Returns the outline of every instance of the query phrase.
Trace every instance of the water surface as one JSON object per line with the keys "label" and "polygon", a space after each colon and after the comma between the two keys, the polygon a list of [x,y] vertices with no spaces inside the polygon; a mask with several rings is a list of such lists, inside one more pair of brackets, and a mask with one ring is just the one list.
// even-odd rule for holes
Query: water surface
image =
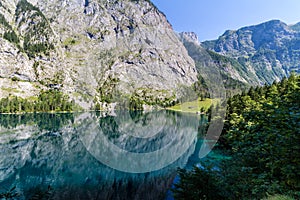
{"label": "water surface", "polygon": [[163,110],[149,113],[120,111],[111,116],[100,113],[92,112],[72,114],[46,114],[0,115],[0,195],[12,189],[11,193],[17,195],[17,199],[43,198],[58,199],[165,199],[168,188],[170,188],[175,177],[177,168],[188,168],[198,162],[197,155],[201,145],[201,132],[206,121],[206,117]]}

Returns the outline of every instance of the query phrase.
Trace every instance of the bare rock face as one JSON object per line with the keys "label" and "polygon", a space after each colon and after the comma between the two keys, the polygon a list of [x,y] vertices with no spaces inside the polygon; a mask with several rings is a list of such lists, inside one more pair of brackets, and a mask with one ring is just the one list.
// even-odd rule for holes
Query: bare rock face
{"label": "bare rock face", "polygon": [[228,30],[216,40],[203,42],[202,45],[207,48],[223,55],[234,58],[243,66],[250,70],[249,74],[253,74],[258,84],[270,83],[281,80],[283,76],[288,76],[291,71],[299,72],[300,64],[299,59],[300,55],[299,51],[300,47],[300,39],[299,24],[297,24],[290,26],[278,20],[273,20],[261,24],[242,28],[237,30]]}
{"label": "bare rock face", "polygon": [[183,32],[179,33],[180,40],[182,41],[186,40],[190,42],[197,44],[195,45],[200,45],[199,38],[198,40],[198,35],[196,33],[192,32]]}
{"label": "bare rock face", "polygon": [[[59,85],[61,90],[67,94],[84,108],[88,108],[97,102],[116,101],[124,97],[129,98],[133,94],[142,93],[139,98],[146,98],[154,100],[177,99],[180,95],[175,91],[182,86],[189,86],[196,81],[197,74],[194,62],[188,55],[186,51],[163,14],[159,12],[151,2],[144,0],[137,1],[127,0],[116,1],[104,0],[17,0],[11,1],[5,0],[0,2],[0,79],[1,85],[0,90],[1,98],[10,94],[27,97],[36,95],[39,90]],[[26,90],[20,87],[17,92],[8,85],[13,80],[17,85],[21,82],[26,82],[36,89]]]}

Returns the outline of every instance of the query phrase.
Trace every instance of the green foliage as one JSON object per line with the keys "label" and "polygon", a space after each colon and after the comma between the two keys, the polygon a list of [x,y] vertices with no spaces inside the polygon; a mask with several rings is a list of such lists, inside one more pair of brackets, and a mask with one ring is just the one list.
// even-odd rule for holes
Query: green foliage
{"label": "green foliage", "polygon": [[63,45],[67,48],[69,46],[75,45],[75,44],[79,42],[74,39],[75,38],[70,37],[68,38],[63,41]]}
{"label": "green foliage", "polygon": [[131,96],[129,103],[129,109],[132,110],[143,110],[143,106],[144,102],[138,98],[134,96]]}
{"label": "green foliage", "polygon": [[17,44],[19,43],[19,39],[15,32],[13,31],[8,31],[3,34],[3,38],[13,43]]}
{"label": "green foliage", "polygon": [[72,111],[75,107],[75,103],[73,102],[69,102],[69,98],[61,92],[57,90],[50,90],[46,91],[43,91],[39,94],[38,99],[34,101],[30,101],[16,96],[12,96],[0,99],[0,113],[11,113],[32,112],[38,112],[59,111]]}
{"label": "green foliage", "polygon": [[246,193],[253,193],[260,198],[267,194],[266,192],[270,194],[285,193],[294,195],[299,197],[300,194],[294,191],[299,191],[300,187],[300,183],[298,179],[300,175],[299,165],[300,161],[300,149],[299,145],[300,137],[300,128],[299,124],[300,118],[300,105],[299,101],[300,95],[300,77],[292,74],[289,79],[285,79],[280,83],[275,83],[270,86],[252,88],[246,93],[235,96],[228,101],[228,106],[227,119],[222,140],[224,145],[228,148],[234,157],[236,171],[239,172],[246,168],[248,173],[244,173],[240,178],[246,185],[251,186]]}
{"label": "green foliage", "polygon": [[15,43],[19,49],[21,49],[19,45],[20,40],[19,39],[19,38],[16,33],[13,29],[11,25],[6,21],[5,17],[1,14],[0,15],[0,24],[4,25],[8,30],[5,31],[3,35],[3,38],[7,40],[12,43]]}
{"label": "green foliage", "polygon": [[[244,63],[241,61],[236,60],[236,59],[221,55],[215,52],[208,50],[207,51],[208,53],[214,62],[220,67],[222,66],[223,67],[228,65],[232,66],[232,68],[239,72],[240,75],[246,75],[252,78],[254,78],[252,74],[246,72],[248,71],[248,70]],[[248,85],[245,83],[238,80],[232,78],[226,73],[221,72],[221,75],[224,82],[224,87],[225,87],[227,91],[231,92],[232,91],[236,91],[240,92],[248,88]]]}
{"label": "green foliage", "polygon": [[38,97],[38,100],[35,105],[36,106],[36,110],[43,111],[71,111],[73,110],[74,102],[70,102],[68,101],[68,97],[61,92],[57,90],[50,90],[46,91],[42,91]]}
{"label": "green foliage", "polygon": [[175,95],[170,96],[169,92],[165,90],[155,90],[147,88],[139,88],[132,94],[129,100],[129,109],[132,110],[143,110],[143,105],[147,105],[158,106],[164,107],[164,108],[175,105]]}
{"label": "green foliage", "polygon": [[215,52],[208,50],[207,51],[213,60],[224,63],[229,63],[233,64],[236,63],[236,65],[240,65],[237,63],[235,62],[238,62],[233,59],[226,56],[221,55]]}
{"label": "green foliage", "polygon": [[40,78],[39,77],[38,71],[37,71],[39,66],[39,62],[35,61],[33,65],[33,68],[36,78]]}
{"label": "green foliage", "polygon": [[111,77],[113,76],[108,76],[107,80],[105,80],[105,81],[102,85],[98,90],[100,95],[100,100],[101,102],[112,103],[113,101],[113,99],[117,92],[116,90],[116,86],[119,81],[119,79],[117,78]]}
{"label": "green foliage", "polygon": [[0,13],[0,24],[4,25],[4,26],[10,30],[12,30],[12,27],[11,26],[7,21],[4,16]]}
{"label": "green foliage", "polygon": [[94,106],[94,109],[93,110],[97,111],[101,111],[101,106],[99,102],[96,102]]}
{"label": "green foliage", "polygon": [[[175,190],[175,194],[180,196],[183,192],[188,194],[186,195],[201,194],[199,199],[260,199],[272,195],[280,194],[289,196],[297,199],[300,198],[300,170],[299,166],[300,160],[300,100],[300,77],[293,74],[287,79],[283,79],[280,83],[275,83],[269,86],[250,88],[248,92],[243,92],[243,94],[234,96],[228,100],[227,113],[227,117],[222,136],[219,140],[219,148],[226,150],[232,159],[224,161],[218,166],[219,170],[212,171],[208,174],[204,173],[209,168],[203,168],[179,174],[181,179]],[[207,176],[216,181],[215,183],[207,186],[215,187],[216,193],[221,195],[221,198],[208,198],[211,193],[210,189],[204,190],[202,188]],[[188,183],[190,187],[184,187]],[[206,197],[202,198],[204,193]]]}
{"label": "green foliage", "polygon": [[29,57],[35,57],[33,56],[38,55],[44,53],[46,55],[48,55],[49,51],[54,49],[54,45],[50,43],[45,42],[33,43],[31,41],[31,37],[27,35],[24,39],[24,45],[23,47]]}
{"label": "green foliage", "polygon": [[208,98],[204,100],[201,100],[201,97],[193,101],[185,102],[174,105],[175,106],[168,107],[168,110],[171,110],[185,112],[195,113],[201,111],[199,112],[204,113],[208,111],[211,106],[211,105],[215,104],[220,100],[216,99],[210,99]]}
{"label": "green foliage", "polygon": [[17,5],[16,14],[17,16],[27,11],[36,11],[42,16],[43,16],[42,12],[36,7],[34,6],[26,0],[20,0]]}
{"label": "green foliage", "polygon": [[[30,58],[32,58],[38,55],[45,54],[45,55],[49,55],[49,51],[54,50],[54,45],[50,42],[49,38],[51,33],[52,35],[52,31],[48,22],[46,18],[40,10],[27,1],[26,0],[22,0],[18,2],[16,12],[16,16],[18,16],[22,17],[22,13],[27,13],[32,21],[32,22],[28,28],[24,37],[24,41],[23,48],[24,50]],[[26,18],[22,18],[23,21]]]}
{"label": "green foliage", "polygon": [[193,84],[193,89],[197,95],[197,96],[201,98],[201,100],[205,100],[205,98],[209,98],[210,96],[207,84],[206,84],[204,79],[199,73],[197,76],[198,81]]}
{"label": "green foliage", "polygon": [[[241,81],[233,79],[226,70],[228,66],[239,73],[243,77],[248,77],[254,79],[253,74],[249,73],[247,67],[236,60],[236,59],[221,55],[212,51],[204,49],[192,42],[188,41],[184,39],[183,42],[184,45],[188,51],[189,56],[190,56],[194,59],[197,71],[198,71],[198,80],[193,86],[195,93],[200,97],[209,97],[209,93],[207,85],[204,80],[202,76],[200,75],[204,65],[210,64],[215,66],[220,69],[220,74],[223,80],[224,86],[228,93],[236,93],[241,91],[244,89],[249,88],[247,84]],[[183,95],[186,97],[188,95]],[[187,100],[190,101],[191,99]]]}
{"label": "green foliage", "polygon": [[187,200],[185,199],[192,200],[207,199],[216,200],[224,198],[224,197],[221,190],[219,185],[221,181],[220,181],[218,177],[214,175],[211,175],[215,173],[214,172],[209,166],[206,170],[203,170],[197,167],[195,167],[192,171],[188,171],[181,169],[177,172],[179,172],[180,179],[180,183],[174,185],[175,187],[173,190],[175,199],[182,200]]}
{"label": "green foliage", "polygon": [[132,95],[128,96],[123,95],[118,91],[116,87],[119,81],[119,78],[115,78],[111,74],[101,85],[98,90],[99,92],[99,101],[96,97],[94,100],[94,107],[93,109],[97,110],[101,110],[101,106],[100,102],[104,103],[108,103],[119,102],[119,109],[142,110],[144,105],[153,105],[165,107],[175,105],[175,95],[170,94],[167,90],[156,90],[148,88],[138,88]]}

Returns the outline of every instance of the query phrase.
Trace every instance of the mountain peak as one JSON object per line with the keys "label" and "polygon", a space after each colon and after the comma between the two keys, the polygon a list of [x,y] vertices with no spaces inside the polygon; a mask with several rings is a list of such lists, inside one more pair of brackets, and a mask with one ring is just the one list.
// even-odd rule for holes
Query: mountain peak
{"label": "mountain peak", "polygon": [[288,28],[288,25],[285,23],[279,20],[269,20],[271,21],[264,22],[260,24],[252,26],[250,27],[254,27],[268,29],[284,29]]}
{"label": "mountain peak", "polygon": [[272,19],[274,20],[271,20],[261,23],[262,24],[277,25],[287,25],[285,23],[277,19]]}
{"label": "mountain peak", "polygon": [[182,32],[178,34],[181,36],[179,37],[186,39],[191,42],[198,44],[200,44],[197,34],[194,32]]}

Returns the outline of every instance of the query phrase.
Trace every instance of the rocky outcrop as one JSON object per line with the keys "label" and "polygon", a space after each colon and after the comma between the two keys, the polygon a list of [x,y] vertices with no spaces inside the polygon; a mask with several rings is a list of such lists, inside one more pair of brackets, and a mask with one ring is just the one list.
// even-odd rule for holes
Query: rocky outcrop
{"label": "rocky outcrop", "polygon": [[[198,76],[200,83],[203,75],[204,77],[206,73],[209,80],[214,84],[224,84],[224,87],[227,89],[228,93],[232,93],[239,92],[244,89],[245,89],[251,85],[255,85],[257,78],[250,70],[243,66],[236,60],[227,56],[222,55],[209,50],[205,49],[201,43],[199,43],[198,38],[196,34],[192,32],[184,32],[179,34],[180,39],[188,51],[188,54],[194,59],[199,76]],[[218,82],[214,80],[213,75],[218,73],[223,82]],[[205,80],[205,81],[207,85],[207,80]]]}
{"label": "rocky outcrop", "polygon": [[[153,101],[162,101],[173,98],[175,100],[181,95],[175,91],[181,86],[188,86],[195,82],[197,74],[194,62],[189,56],[164,16],[151,2],[145,0],[135,1],[127,0],[117,1],[95,0],[86,1],[82,0],[43,0],[39,1],[33,0],[17,0],[11,1],[5,0],[0,3],[0,79],[1,83],[0,92],[2,98],[10,94],[25,97],[34,96],[42,89],[46,89],[56,85],[61,85],[60,89],[68,95],[84,108],[89,108],[97,102],[112,102],[127,98],[138,92],[146,93],[147,97],[152,96]],[[31,89],[27,90],[21,86],[16,91],[15,86],[20,84],[26,82]],[[160,94],[158,99],[154,96]]]}
{"label": "rocky outcrop", "polygon": [[297,25],[290,26],[278,20],[274,20],[257,25],[246,27],[236,30],[228,30],[216,40],[203,42],[202,45],[206,48],[214,51],[225,56],[233,57],[242,65],[251,70],[257,78],[257,84],[270,83],[276,80],[277,81],[290,74],[291,71],[299,71],[300,65],[300,60],[299,62],[300,54],[299,50],[300,48],[300,33]]}
{"label": "rocky outcrop", "polygon": [[183,42],[186,40],[190,42],[197,44],[195,45],[200,45],[199,38],[198,40],[198,35],[196,33],[192,32],[183,32],[179,33],[180,40]]}

